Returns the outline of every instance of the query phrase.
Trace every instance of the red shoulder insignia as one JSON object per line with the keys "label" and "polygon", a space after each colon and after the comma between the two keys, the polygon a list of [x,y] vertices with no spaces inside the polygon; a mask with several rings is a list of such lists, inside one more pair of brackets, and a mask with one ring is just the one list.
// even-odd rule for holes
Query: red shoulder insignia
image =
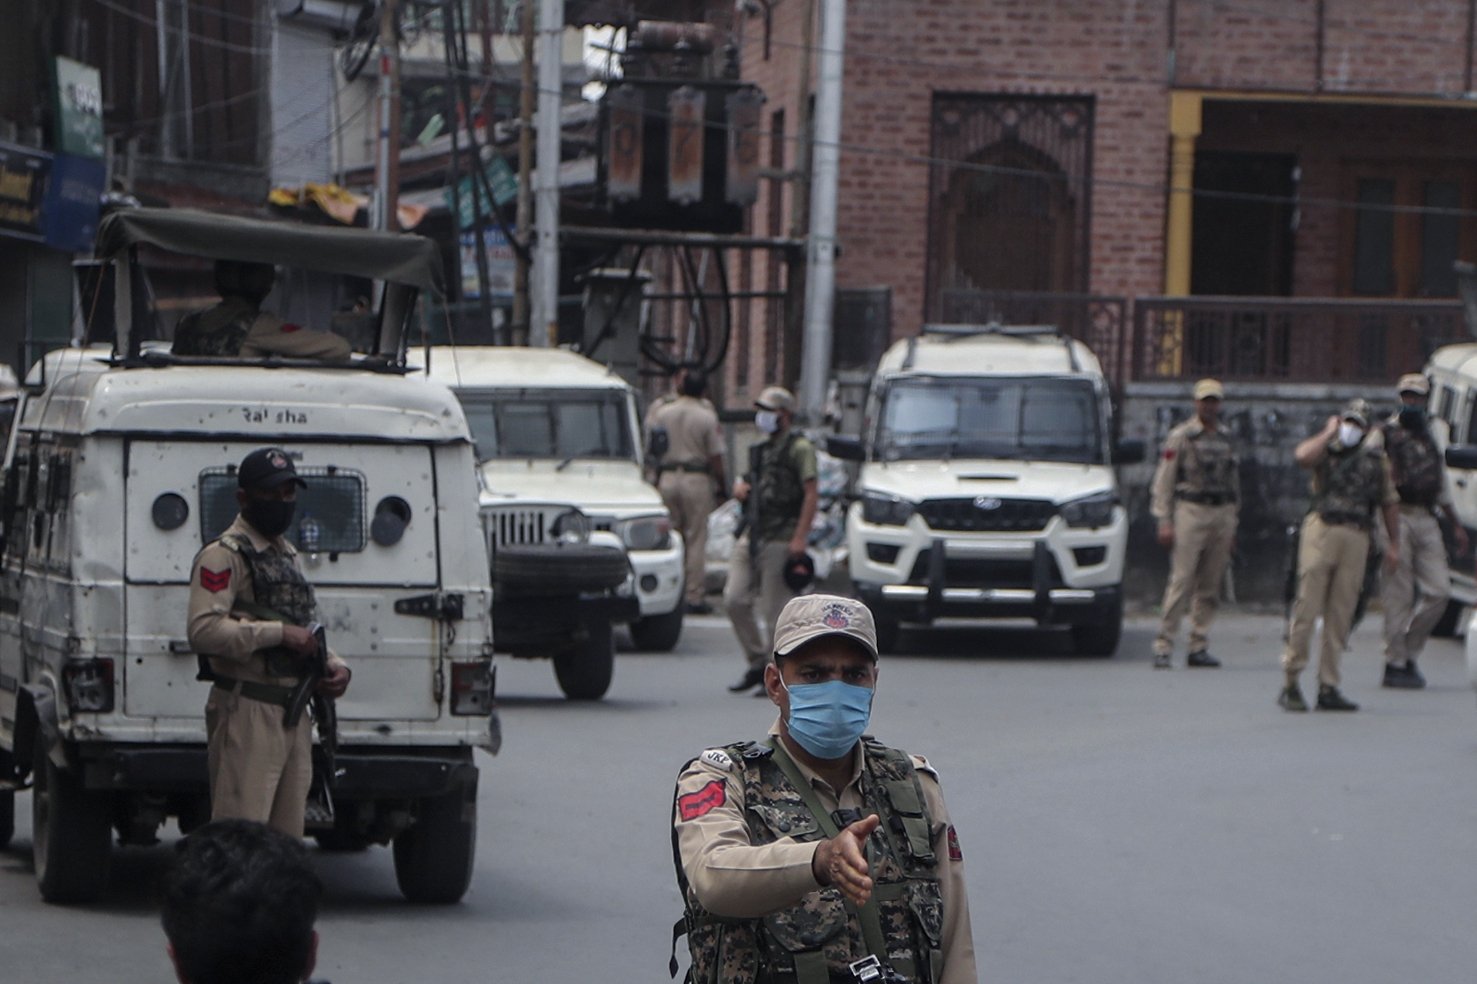
{"label": "red shoulder insignia", "polygon": [[283,322],[280,330],[284,333],[294,333],[301,330],[301,326],[295,323]]}
{"label": "red shoulder insignia", "polygon": [[1177,453],[1174,449],[1167,449],[1163,451],[1163,459],[1167,461],[1173,461]]}
{"label": "red shoulder insignia", "polygon": [[200,570],[200,582],[202,587],[213,593],[222,591],[229,587],[232,572],[230,567],[217,571],[202,566]]}
{"label": "red shoulder insignia", "polygon": [[963,859],[962,853],[954,826],[951,824],[947,829],[947,840],[950,861],[961,862]]}
{"label": "red shoulder insignia", "polygon": [[684,795],[678,799],[679,816],[684,821],[696,819],[705,815],[726,802],[726,782],[722,779],[714,779],[697,791]]}

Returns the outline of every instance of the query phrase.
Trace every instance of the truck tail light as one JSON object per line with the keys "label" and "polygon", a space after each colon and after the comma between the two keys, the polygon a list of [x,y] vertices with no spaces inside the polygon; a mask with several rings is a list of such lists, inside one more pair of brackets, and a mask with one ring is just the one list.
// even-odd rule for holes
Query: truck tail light
{"label": "truck tail light", "polygon": [[490,660],[452,663],[450,711],[453,715],[472,716],[486,716],[491,714],[494,707],[495,685],[495,670]]}
{"label": "truck tail light", "polygon": [[73,713],[82,712],[109,713],[114,709],[114,661],[110,658],[94,658],[86,660],[70,661],[63,669],[63,686],[69,708]]}

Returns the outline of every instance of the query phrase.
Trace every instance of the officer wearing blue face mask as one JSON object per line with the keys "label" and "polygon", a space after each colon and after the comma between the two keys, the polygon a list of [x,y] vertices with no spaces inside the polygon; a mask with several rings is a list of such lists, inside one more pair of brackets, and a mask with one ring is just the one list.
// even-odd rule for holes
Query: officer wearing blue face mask
{"label": "officer wearing blue face mask", "polygon": [[893,749],[866,735],[878,677],[875,625],[870,611],[858,601],[829,594],[791,599],[776,620],[773,660],[764,668],[764,691],[781,712],[765,740],[711,748],[682,768],[677,784],[673,814],[674,857],[686,907],[683,923],[692,957],[689,981],[819,984],[858,981],[975,984],[977,977],[959,841],[943,801],[936,773],[924,758]]}

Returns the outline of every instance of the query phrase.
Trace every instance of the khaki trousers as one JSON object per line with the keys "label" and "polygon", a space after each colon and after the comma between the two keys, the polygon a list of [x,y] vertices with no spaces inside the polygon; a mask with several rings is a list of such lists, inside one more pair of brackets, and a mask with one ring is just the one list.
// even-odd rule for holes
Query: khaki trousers
{"label": "khaki trousers", "polygon": [[1281,664],[1289,681],[1293,682],[1307,664],[1311,638],[1318,616],[1324,618],[1318,672],[1319,684],[1336,687],[1340,684],[1340,659],[1346,644],[1363,579],[1371,534],[1355,526],[1326,524],[1315,512],[1303,521],[1298,558],[1298,587]]}
{"label": "khaki trousers", "polygon": [[[737,539],[734,545],[723,595],[724,606],[750,667],[763,667],[772,657],[773,630],[780,612],[788,601],[796,596],[784,581],[783,570],[788,554],[788,541],[761,541],[754,563],[750,561],[749,539],[746,533]],[[762,628],[757,620],[761,615],[764,623]]]}
{"label": "khaki trousers", "polygon": [[673,525],[681,532],[684,542],[685,601],[696,606],[704,601],[705,556],[708,517],[713,503],[713,478],[709,474],[668,471],[661,475],[658,488],[662,499],[671,516]]}
{"label": "khaki trousers", "polygon": [[1388,663],[1402,663],[1418,658],[1432,630],[1445,612],[1450,588],[1450,577],[1445,546],[1439,523],[1429,508],[1403,505],[1400,509],[1400,549],[1398,569],[1383,576],[1380,593],[1384,616],[1385,658]]}
{"label": "khaki trousers", "polygon": [[1170,654],[1182,618],[1188,607],[1190,615],[1189,653],[1207,649],[1209,630],[1218,610],[1221,582],[1230,557],[1237,525],[1236,507],[1232,504],[1210,505],[1181,500],[1175,503],[1173,515],[1174,539],[1171,557],[1171,570],[1163,599],[1161,628],[1153,646],[1154,654]]}
{"label": "khaki trousers", "polygon": [[212,687],[207,702],[208,766],[212,804],[211,819],[238,818],[262,822],[290,836],[303,837],[306,801],[311,781],[311,722],[306,714],[295,727],[288,728],[283,725],[283,707]]}

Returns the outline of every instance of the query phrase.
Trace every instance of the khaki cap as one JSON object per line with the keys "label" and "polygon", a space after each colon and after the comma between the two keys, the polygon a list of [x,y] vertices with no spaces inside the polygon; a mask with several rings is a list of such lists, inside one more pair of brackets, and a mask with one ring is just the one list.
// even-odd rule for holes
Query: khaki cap
{"label": "khaki cap", "polygon": [[1428,380],[1420,373],[1409,373],[1400,377],[1397,386],[1397,394],[1410,392],[1422,395],[1428,395],[1430,389]]}
{"label": "khaki cap", "polygon": [[844,636],[861,644],[874,661],[879,657],[874,619],[869,609],[857,600],[836,595],[812,594],[791,599],[785,606],[776,621],[773,654],[777,657],[788,655],[806,643],[827,636]]}
{"label": "khaki cap", "polygon": [[1196,401],[1208,398],[1224,400],[1224,388],[1220,381],[1212,378],[1200,379],[1195,385],[1193,392],[1193,397]]}
{"label": "khaki cap", "polygon": [[779,386],[770,386],[762,390],[755,402],[756,406],[762,409],[774,411],[783,410],[794,412],[795,398],[791,392]]}
{"label": "khaki cap", "polygon": [[1370,405],[1364,399],[1356,398],[1349,401],[1344,407],[1341,413],[1341,419],[1357,422],[1363,427],[1368,427],[1371,414]]}

